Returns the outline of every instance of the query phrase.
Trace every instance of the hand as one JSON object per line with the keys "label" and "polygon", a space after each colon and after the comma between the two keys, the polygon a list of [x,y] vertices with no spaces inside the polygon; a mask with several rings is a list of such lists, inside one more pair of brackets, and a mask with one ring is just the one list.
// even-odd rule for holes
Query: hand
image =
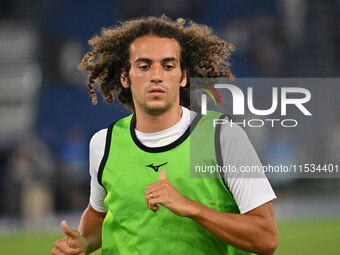
{"label": "hand", "polygon": [[181,195],[178,191],[170,182],[166,177],[165,170],[162,170],[159,175],[159,181],[155,183],[149,185],[145,191],[145,198],[148,208],[155,212],[159,209],[158,204],[162,205],[177,215],[184,217],[192,216],[193,212],[195,202]]}
{"label": "hand", "polygon": [[67,221],[62,221],[61,224],[62,231],[68,236],[63,239],[55,242],[55,247],[52,251],[52,255],[85,255],[87,244],[87,242],[85,238],[76,230],[71,229],[66,222]]}

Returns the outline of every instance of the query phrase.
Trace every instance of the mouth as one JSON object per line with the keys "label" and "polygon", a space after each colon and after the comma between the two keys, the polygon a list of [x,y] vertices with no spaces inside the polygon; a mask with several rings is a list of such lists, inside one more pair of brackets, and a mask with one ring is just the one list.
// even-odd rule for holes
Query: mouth
{"label": "mouth", "polygon": [[166,93],[165,92],[162,88],[155,87],[157,88],[153,88],[148,91],[148,94],[151,94],[153,96],[160,96]]}

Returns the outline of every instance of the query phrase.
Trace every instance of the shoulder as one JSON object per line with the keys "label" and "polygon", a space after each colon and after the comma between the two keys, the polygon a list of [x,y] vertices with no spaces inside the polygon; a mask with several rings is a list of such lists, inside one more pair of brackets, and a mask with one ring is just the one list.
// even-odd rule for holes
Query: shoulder
{"label": "shoulder", "polygon": [[90,141],[90,151],[102,150],[105,146],[106,139],[107,133],[107,128],[100,130],[93,135]]}
{"label": "shoulder", "polygon": [[222,151],[223,160],[226,162],[233,163],[234,165],[239,167],[251,164],[257,165],[261,164],[256,151],[247,134],[241,126],[237,125],[233,124],[233,125],[228,124],[226,125],[222,125],[220,133],[221,153]]}
{"label": "shoulder", "polygon": [[221,133],[223,136],[235,139],[248,139],[248,136],[244,129],[237,124],[231,124],[228,122],[229,123],[221,124]]}
{"label": "shoulder", "polygon": [[111,123],[108,128],[102,129],[95,133],[92,137],[90,141],[90,150],[92,149],[96,149],[101,148],[106,145],[107,134],[108,130],[112,131],[113,126],[116,126],[117,123],[122,124],[130,123],[131,119],[133,116],[133,114],[132,114],[120,119],[118,119],[116,120]]}
{"label": "shoulder", "polygon": [[[242,127],[236,123],[232,121],[230,120],[232,120],[231,116],[225,113],[223,113],[215,111],[207,111],[207,114],[203,115],[201,120],[202,122],[202,119],[206,121],[211,122],[211,126],[216,128],[221,134],[224,138],[232,138],[233,140],[241,138],[242,139],[248,139],[248,136]],[[197,113],[194,114],[197,115]]]}

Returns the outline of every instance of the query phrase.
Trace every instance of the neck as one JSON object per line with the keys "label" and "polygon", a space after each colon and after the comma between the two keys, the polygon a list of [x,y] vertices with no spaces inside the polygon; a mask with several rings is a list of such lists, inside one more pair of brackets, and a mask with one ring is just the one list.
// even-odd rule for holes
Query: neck
{"label": "neck", "polygon": [[142,111],[136,109],[136,126],[135,128],[139,131],[145,133],[152,133],[159,132],[163,130],[167,129],[179,122],[182,116],[182,110],[180,106],[179,105],[175,105],[175,106],[168,109],[168,110],[161,114],[157,115],[152,115]]}

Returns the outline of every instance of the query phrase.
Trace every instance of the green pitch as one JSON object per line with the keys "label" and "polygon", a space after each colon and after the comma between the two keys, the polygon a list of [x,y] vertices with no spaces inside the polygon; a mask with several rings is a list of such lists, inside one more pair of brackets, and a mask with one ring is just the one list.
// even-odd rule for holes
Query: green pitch
{"label": "green pitch", "polygon": [[[335,219],[333,220],[296,221],[282,222],[278,223],[279,233],[279,246],[275,255],[320,255],[340,255],[340,219]],[[56,240],[63,238],[63,235],[48,234],[21,234],[6,236],[0,236],[0,254],[9,255],[19,255],[23,254],[28,255],[41,255],[50,254]],[[93,255],[100,255],[100,251],[96,251]]]}
{"label": "green pitch", "polygon": [[[0,254],[7,255],[46,255],[50,254],[54,246],[55,241],[64,238],[65,236],[61,234],[56,234],[47,233],[43,234],[21,234],[6,236],[0,236]],[[101,255],[100,250],[99,250],[91,254],[96,255]]]}
{"label": "green pitch", "polygon": [[331,220],[327,220],[301,221],[280,222],[278,225],[279,235],[279,245],[276,253],[274,254],[281,255],[325,255],[323,254],[332,255],[340,255],[340,219],[335,219]]}

